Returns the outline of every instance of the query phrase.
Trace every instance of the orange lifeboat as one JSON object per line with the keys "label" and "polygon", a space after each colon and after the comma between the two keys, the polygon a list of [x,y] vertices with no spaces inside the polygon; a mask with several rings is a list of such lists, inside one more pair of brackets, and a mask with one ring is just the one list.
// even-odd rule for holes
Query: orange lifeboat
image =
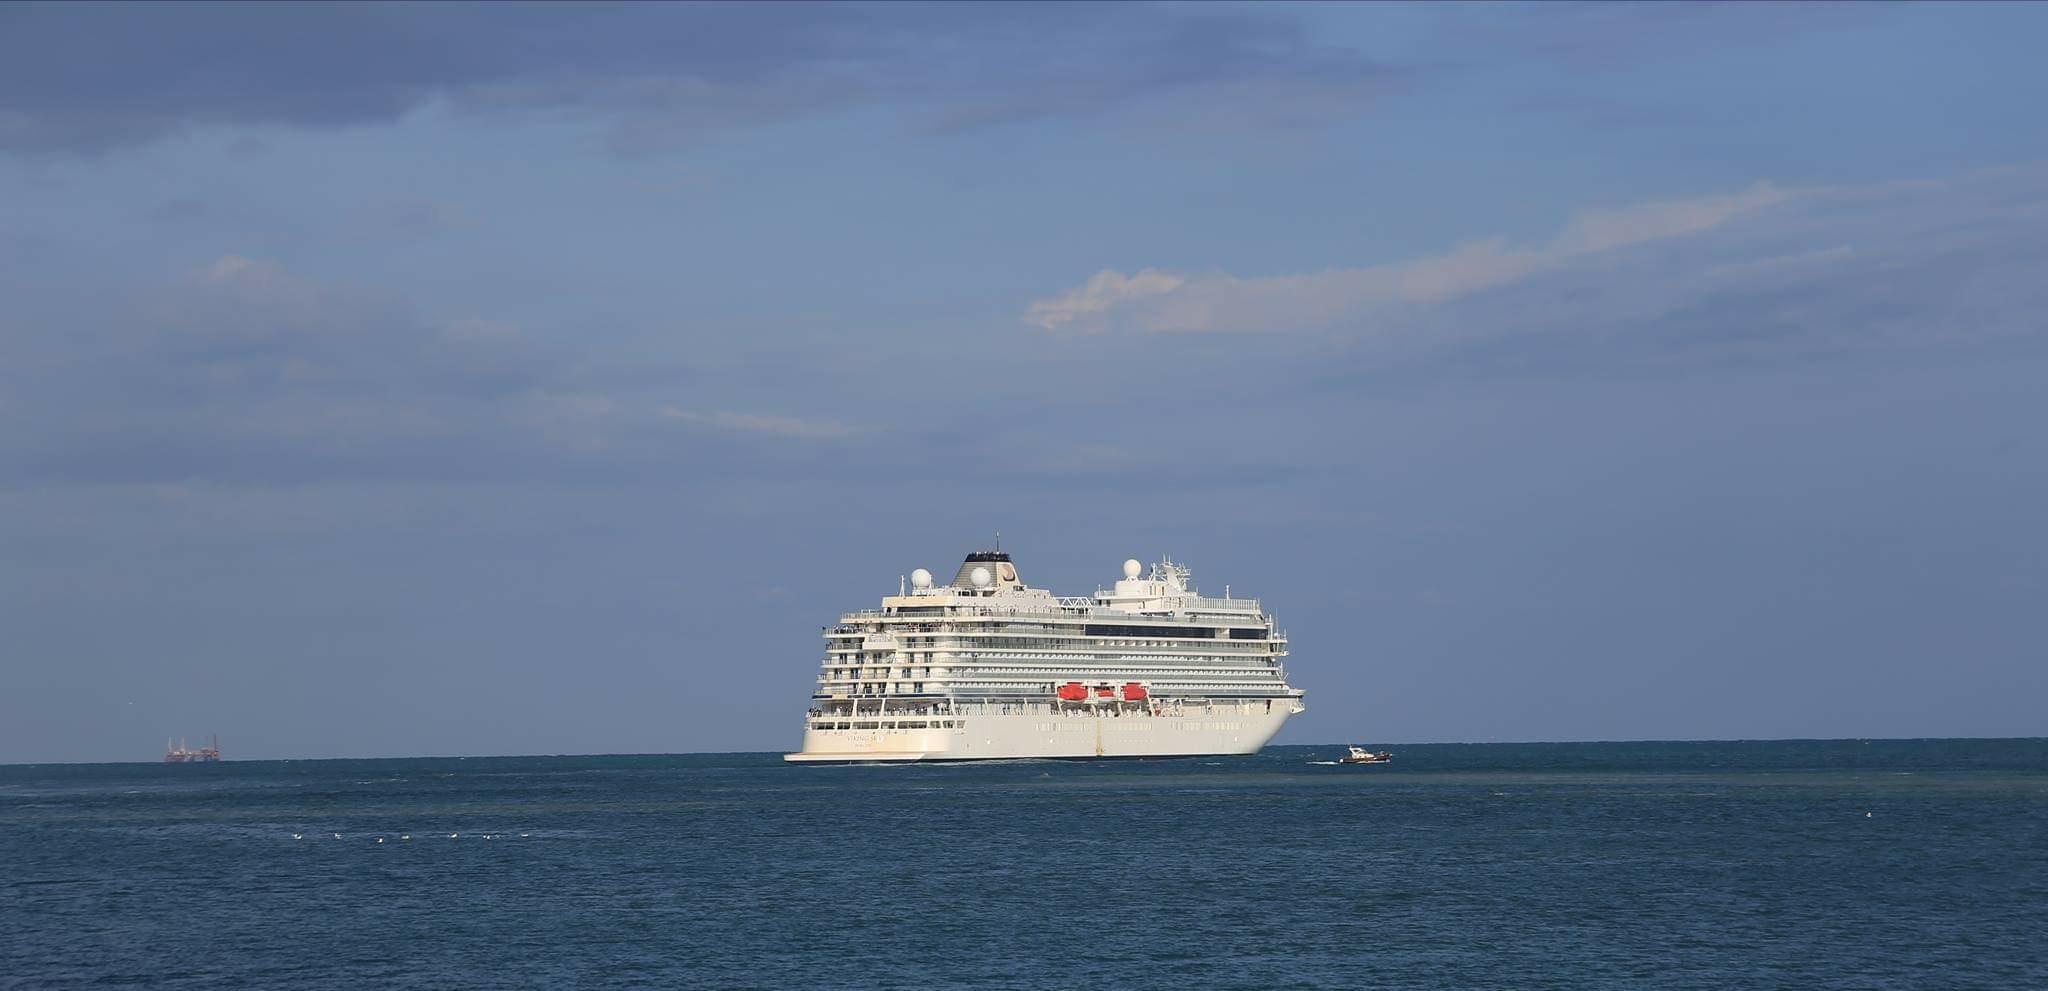
{"label": "orange lifeboat", "polygon": [[1124,685],[1122,691],[1122,698],[1127,701],[1140,701],[1146,699],[1148,694],[1146,688],[1140,683],[1132,682]]}
{"label": "orange lifeboat", "polygon": [[1057,698],[1066,701],[1084,701],[1087,697],[1087,689],[1079,682],[1069,682],[1058,687],[1056,691]]}

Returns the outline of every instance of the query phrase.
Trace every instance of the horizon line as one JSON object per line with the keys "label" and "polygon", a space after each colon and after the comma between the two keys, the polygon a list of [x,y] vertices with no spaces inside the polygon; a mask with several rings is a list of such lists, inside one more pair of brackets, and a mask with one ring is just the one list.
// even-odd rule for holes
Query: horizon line
{"label": "horizon line", "polygon": [[[1720,744],[1974,741],[1979,742],[2048,741],[2048,735],[2025,736],[1805,737],[1761,738],[1653,738],[1629,739],[1451,741],[1387,741],[1378,746],[1516,746],[1539,745],[1571,746],[1629,744]],[[224,759],[206,764],[403,760],[502,760],[552,758],[779,756],[788,750],[749,750],[745,751],[712,751],[496,754],[453,754],[253,758],[249,759]],[[160,758],[151,760],[87,761],[60,760],[23,762],[0,761],[0,767],[164,765],[168,763]],[[1347,742],[1270,744],[1261,751],[1291,748],[1344,747],[1354,745]],[[1192,754],[1145,758],[1151,760],[1176,760],[1206,757],[1257,757],[1253,754]],[[1039,758],[1008,758],[973,761],[946,762],[967,765],[978,763],[1027,761]],[[908,766],[926,762],[908,762],[878,766]]]}

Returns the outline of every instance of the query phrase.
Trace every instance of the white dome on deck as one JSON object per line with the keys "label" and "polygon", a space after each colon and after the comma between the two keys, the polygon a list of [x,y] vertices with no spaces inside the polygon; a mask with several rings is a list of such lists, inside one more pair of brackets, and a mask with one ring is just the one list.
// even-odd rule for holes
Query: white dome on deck
{"label": "white dome on deck", "polygon": [[975,588],[988,588],[992,583],[993,577],[988,569],[984,567],[975,567],[971,573],[970,579]]}
{"label": "white dome on deck", "polygon": [[933,583],[933,577],[931,572],[923,568],[918,568],[913,571],[910,577],[911,585],[916,588],[923,589],[931,587]]}
{"label": "white dome on deck", "polygon": [[1142,571],[1142,564],[1136,559],[1127,559],[1123,564],[1122,568],[1123,574],[1126,579],[1137,579]]}

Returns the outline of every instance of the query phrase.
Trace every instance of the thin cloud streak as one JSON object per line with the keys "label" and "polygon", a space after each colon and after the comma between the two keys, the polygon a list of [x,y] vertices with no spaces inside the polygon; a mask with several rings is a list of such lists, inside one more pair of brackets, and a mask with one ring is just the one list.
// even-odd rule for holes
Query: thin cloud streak
{"label": "thin cloud streak", "polygon": [[727,430],[795,438],[826,438],[841,437],[860,432],[859,428],[835,421],[723,411],[702,412],[668,407],[661,412],[663,416],[673,420]]}
{"label": "thin cloud streak", "polygon": [[1701,232],[1787,201],[1795,194],[1764,181],[1736,193],[1584,212],[1571,219],[1560,233],[1544,244],[1517,248],[1500,236],[1463,243],[1444,253],[1387,265],[1251,278],[1222,273],[1191,276],[1148,268],[1128,276],[1114,269],[1101,271],[1079,287],[1029,304],[1024,321],[1047,331],[1247,332],[1321,329],[1390,304],[1435,304],[1508,285],[1583,257]]}

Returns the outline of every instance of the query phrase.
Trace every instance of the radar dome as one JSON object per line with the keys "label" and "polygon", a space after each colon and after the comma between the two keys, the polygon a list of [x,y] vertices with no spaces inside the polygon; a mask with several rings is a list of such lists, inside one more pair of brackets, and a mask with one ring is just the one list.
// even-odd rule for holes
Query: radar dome
{"label": "radar dome", "polygon": [[1142,570],[1142,565],[1137,559],[1127,559],[1123,564],[1122,568],[1125,579],[1134,580],[1138,578]]}
{"label": "radar dome", "polygon": [[913,587],[921,589],[930,588],[933,583],[933,577],[930,571],[919,567],[912,572],[910,580]]}
{"label": "radar dome", "polygon": [[970,575],[970,579],[975,588],[987,588],[992,584],[993,578],[989,570],[984,567],[975,567]]}

